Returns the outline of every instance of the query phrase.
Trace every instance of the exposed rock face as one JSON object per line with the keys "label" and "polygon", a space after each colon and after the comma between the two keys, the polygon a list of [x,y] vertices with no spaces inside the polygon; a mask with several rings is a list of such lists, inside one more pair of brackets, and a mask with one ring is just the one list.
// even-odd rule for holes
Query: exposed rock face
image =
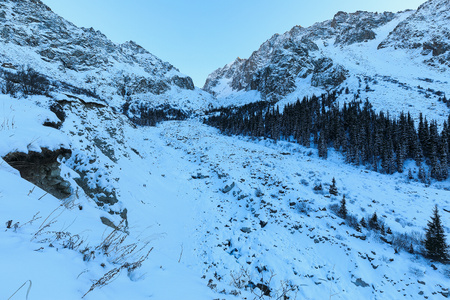
{"label": "exposed rock face", "polygon": [[[231,64],[227,65],[222,68],[216,70],[208,76],[206,80],[204,89],[211,93],[211,94],[216,95],[216,93],[213,88],[219,85],[221,79],[233,79],[234,74],[238,72],[242,65],[246,60],[238,58]],[[241,87],[237,81],[231,86],[235,86],[237,91],[243,88]]]}
{"label": "exposed rock face", "polygon": [[[39,0],[25,0],[19,1],[5,0],[0,2],[0,64],[18,69],[23,65],[30,65],[40,73],[55,81],[60,81],[95,93],[105,100],[110,103],[116,103],[128,98],[140,103],[145,102],[151,106],[152,102],[157,100],[165,102],[172,101],[174,106],[178,100],[186,98],[185,92],[192,91],[192,98],[198,97],[202,102],[211,100],[209,96],[204,97],[199,89],[196,93],[192,79],[181,73],[169,63],[161,60],[136,43],[131,41],[121,44],[116,44],[111,41],[102,33],[91,28],[80,28],[58,16],[48,7]],[[195,105],[185,105],[188,109]]]}
{"label": "exposed rock face", "polygon": [[119,145],[123,145],[125,138],[123,130],[125,117],[118,115],[112,111],[110,107],[106,107],[101,104],[95,103],[88,103],[79,98],[71,96],[57,101],[57,103],[61,108],[64,115],[83,120],[83,127],[76,127],[76,131],[69,131],[68,134],[78,136],[88,142],[82,148],[76,147],[73,150],[73,155],[64,163],[80,175],[75,180],[81,189],[100,206],[108,205],[112,205],[118,202],[115,188],[103,186],[97,179],[100,178],[106,182],[112,181],[108,172],[102,168],[99,160],[103,159],[112,164],[116,163],[119,157],[123,155],[120,151]]}
{"label": "exposed rock face", "polygon": [[450,66],[450,0],[429,0],[420,6],[416,12],[399,24],[379,46],[379,48],[384,48],[388,47],[408,49],[420,49],[423,55],[433,55],[426,62],[433,66],[445,65]]}
{"label": "exposed rock face", "polygon": [[328,58],[322,58],[317,61],[315,70],[313,75],[311,79],[311,85],[315,87],[321,86],[326,87],[333,87],[337,86],[343,82],[347,78],[348,72],[344,67],[338,64],[334,65],[332,60]]}
{"label": "exposed rock face", "polygon": [[53,151],[43,148],[41,152],[36,152],[22,153],[20,152],[10,153],[3,158],[7,163],[19,171],[21,175],[21,177],[31,182],[59,199],[67,198],[71,193],[70,183],[64,180],[61,176],[60,164],[58,161],[62,156],[67,158],[71,156],[71,151],[67,149],[60,149]]}
{"label": "exposed rock face", "polygon": [[376,35],[373,29],[386,24],[395,18],[395,13],[385,12],[381,14],[375,13],[371,13],[360,11],[355,12],[351,14],[343,12],[338,12],[334,17],[330,24],[332,28],[338,31],[335,40],[335,44],[342,45],[349,45],[364,42],[375,39]]}
{"label": "exposed rock face", "polygon": [[277,34],[267,41],[247,59],[238,58],[235,62],[215,71],[209,75],[204,86],[205,90],[219,97],[224,85],[228,85],[234,91],[247,90],[258,90],[264,98],[269,99],[282,97],[296,90],[296,79],[301,78],[306,78],[311,75],[311,85],[327,88],[335,87],[345,80],[348,72],[343,66],[336,63],[329,57],[325,57],[320,53],[318,43],[325,43],[331,39],[335,45],[346,46],[375,39],[376,35],[373,29],[386,24],[397,16],[393,13],[371,13],[359,11],[351,14],[342,12],[337,13],[332,20],[316,24],[308,28],[297,26],[282,35]]}

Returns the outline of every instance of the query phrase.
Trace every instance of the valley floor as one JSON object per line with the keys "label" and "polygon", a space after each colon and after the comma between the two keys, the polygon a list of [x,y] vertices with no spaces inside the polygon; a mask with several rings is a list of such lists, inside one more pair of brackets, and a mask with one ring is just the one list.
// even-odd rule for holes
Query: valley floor
{"label": "valley floor", "polygon": [[[442,209],[450,210],[448,182],[428,186],[406,179],[406,174],[383,175],[344,164],[339,154],[332,152],[327,161],[319,159],[316,152],[291,143],[223,136],[218,131],[193,120],[165,122],[156,127],[134,128],[126,123],[109,146],[116,152],[113,161],[95,147],[97,172],[92,177],[101,185],[111,185],[117,190],[118,206],[128,209],[129,239],[141,246],[148,242],[153,249],[142,267],[131,273],[123,271],[103,288],[95,288],[84,299],[257,299],[266,292],[267,298],[282,299],[283,294],[299,299],[358,299],[433,298],[448,294],[449,268],[438,263],[434,269],[430,262],[418,255],[401,250],[396,254],[393,247],[379,240],[379,234],[363,229],[361,233],[350,227],[329,208],[339,203],[345,193],[349,213],[360,219],[369,217],[375,212],[397,238],[400,233],[421,237],[435,203]],[[92,246],[100,243],[113,230],[100,223],[100,216],[110,216],[82,193],[67,200],[65,207],[58,206],[61,202],[37,188],[32,193],[33,186],[3,163],[0,170],[2,179],[0,221],[19,220],[21,227],[0,232],[0,263],[7,268],[0,276],[0,298],[7,298],[26,280],[33,281],[29,299],[79,299],[104,274],[115,267],[113,255],[99,256],[87,262],[79,252],[67,249],[52,239],[52,232],[65,230],[80,236]],[[80,134],[75,134],[78,124],[74,112],[62,129],[69,137],[76,156],[86,152],[94,136],[106,134],[107,130],[92,120]],[[333,177],[336,178],[339,196],[331,196],[327,191]],[[32,238],[48,220],[55,220],[41,237]],[[38,210],[43,219],[24,225]],[[449,213],[442,210],[444,226],[449,224]],[[23,298],[26,293],[24,288],[14,297]],[[109,119],[111,127],[116,126],[116,120]],[[313,190],[320,184],[324,187],[322,191]],[[109,217],[117,224],[120,218]],[[61,214],[51,212],[61,208]],[[95,131],[86,130],[90,125]]]}

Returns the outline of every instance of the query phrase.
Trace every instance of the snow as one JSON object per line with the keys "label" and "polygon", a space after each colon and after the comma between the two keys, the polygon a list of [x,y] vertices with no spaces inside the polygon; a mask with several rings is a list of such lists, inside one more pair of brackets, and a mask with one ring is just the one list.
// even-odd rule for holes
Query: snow
{"label": "snow", "polygon": [[42,128],[42,124],[46,121],[55,122],[59,121],[55,115],[47,109],[28,103],[28,101],[20,101],[5,95],[0,95],[0,118],[1,122],[0,127],[0,155],[3,156],[11,152],[20,152],[27,153],[30,151],[40,152],[42,147],[51,150],[62,148],[70,149],[70,144],[68,138],[56,129],[47,127]]}
{"label": "snow", "polygon": [[[9,16],[3,24],[8,32],[0,40],[0,64],[11,64],[17,69],[30,66],[40,73],[52,79],[52,82],[63,82],[95,93],[111,105],[120,110],[125,100],[117,94],[117,84],[124,75],[129,76],[137,84],[146,79],[149,85],[168,86],[168,91],[154,94],[145,90],[145,85],[136,93],[133,99],[137,102],[144,102],[151,107],[168,104],[176,108],[191,112],[198,113],[209,107],[214,105],[214,98],[208,93],[204,92],[198,88],[191,90],[178,87],[171,80],[176,77],[183,78],[187,77],[170,64],[161,60],[134,42],[127,42],[123,44],[115,44],[100,32],[92,29],[79,28],[50,11],[41,3],[32,1],[28,3],[16,3],[8,2],[3,5],[5,13]],[[29,22],[29,17],[35,21]],[[35,43],[28,42],[35,39]],[[46,56],[47,51],[52,54]]]}
{"label": "snow", "polygon": [[[367,239],[363,241],[355,237],[360,235],[329,210],[329,205],[338,203],[345,193],[349,212],[359,218],[370,216],[375,211],[395,233],[422,233],[434,205],[438,203],[448,235],[448,214],[441,209],[450,210],[448,192],[449,182],[434,183],[430,186],[406,179],[406,174],[383,175],[345,164],[340,154],[331,151],[327,161],[319,159],[316,151],[292,143],[224,136],[197,120],[164,122],[157,127],[134,128],[122,116],[113,114],[108,107],[99,109],[73,103],[66,107],[67,117],[59,135],[54,135],[54,146],[67,143],[77,158],[96,159],[91,164],[76,163],[71,159],[64,162],[62,173],[72,184],[74,195],[62,202],[24,180],[4,162],[0,166],[0,197],[1,201],[0,222],[20,222],[19,229],[0,230],[0,262],[6,270],[1,276],[0,297],[7,298],[26,280],[32,280],[30,299],[57,298],[78,299],[90,289],[91,285],[108,271],[116,267],[114,254],[107,256],[98,253],[94,259],[85,262],[80,251],[63,248],[64,240],[56,241],[54,232],[67,231],[82,238],[90,246],[98,245],[113,230],[100,222],[100,217],[106,217],[118,225],[121,217],[109,215],[108,210],[128,209],[128,243],[136,242],[154,248],[140,269],[128,275],[125,269],[109,284],[86,295],[85,299],[181,299],[252,299],[256,296],[248,288],[238,288],[232,279],[247,272],[247,281],[268,280],[274,274],[270,284],[274,294],[289,284],[298,286],[297,297],[303,299],[334,298],[389,299],[401,297],[405,294],[414,297],[421,291],[430,298],[448,283],[446,267],[437,263],[438,270],[433,270],[429,261],[401,250],[397,255],[391,245],[382,242],[371,232],[364,230]],[[35,132],[45,136],[51,128],[41,126],[39,122],[53,115],[42,107],[50,100],[40,96],[26,99],[9,99],[4,95],[2,116],[15,114],[17,131],[33,124]],[[119,203],[99,207],[83,192],[74,179],[79,176],[70,169],[79,167],[87,171],[95,184],[106,189],[116,189]],[[327,186],[335,176],[340,195],[328,197]],[[33,240],[42,224],[54,219],[55,223]],[[324,193],[314,192],[313,186],[320,182],[324,187]],[[14,143],[5,143],[1,149],[15,151]],[[24,226],[38,211],[42,218]],[[223,189],[234,184],[234,189],[224,194]],[[306,212],[301,212],[298,205],[305,202]],[[113,156],[104,150],[109,146],[115,151]],[[94,144],[100,138],[109,145]],[[24,297],[26,287],[15,297]],[[415,168],[414,162],[408,162],[407,167]],[[259,274],[257,267],[268,269]],[[366,282],[370,287],[356,286]],[[111,128],[119,129],[112,134]]]}
{"label": "snow", "polygon": [[[87,71],[61,70],[58,64],[44,61],[31,47],[2,42],[0,56],[2,61],[20,65],[31,65],[47,75],[84,88],[98,87],[97,92],[106,96],[104,101],[56,90],[48,97],[13,98],[0,94],[0,157],[12,153],[68,148],[73,152],[70,158],[61,160],[61,176],[71,184],[72,195],[64,200],[59,200],[21,177],[19,172],[0,159],[0,264],[4,267],[0,277],[0,299],[9,299],[23,283],[32,282],[29,299],[110,299],[257,299],[262,290],[252,287],[260,283],[270,286],[271,297],[276,299],[289,290],[291,299],[359,299],[436,298],[447,294],[450,268],[401,249],[396,253],[394,247],[382,241],[377,233],[363,228],[361,233],[349,226],[330,209],[346,195],[348,212],[357,219],[368,218],[375,212],[396,237],[405,234],[420,240],[436,203],[439,207],[447,236],[450,232],[450,180],[425,185],[416,180],[407,180],[407,174],[384,175],[346,164],[340,154],[330,150],[328,160],[319,159],[317,151],[292,143],[223,135],[201,122],[205,108],[245,104],[263,99],[258,91],[233,91],[226,77],[217,84],[218,100],[200,89],[188,90],[174,86],[162,95],[144,94],[135,96],[135,101],[149,101],[156,105],[171,104],[180,109],[194,112],[189,120],[164,122],[155,127],[137,127],[117,111],[123,101],[109,83],[123,75],[121,71],[143,76],[149,74],[145,68],[113,59],[108,69]],[[388,110],[392,114],[410,110],[416,118],[419,112],[441,123],[446,117],[447,108],[428,89],[449,93],[450,74],[425,66],[415,50],[376,49],[396,25],[413,13],[405,12],[393,21],[376,30],[376,40],[340,48],[331,42],[319,44],[319,53],[343,65],[351,75],[340,87],[351,89],[350,95],[340,94],[338,102],[353,101],[352,93],[359,89],[361,99],[369,98],[376,110]],[[321,94],[326,89],[310,87],[311,77],[296,79],[297,89],[279,102],[280,110],[286,104],[313,94]],[[137,261],[151,250],[148,258],[134,271],[128,272],[125,267],[105,286],[90,290],[92,285],[112,270]],[[56,101],[60,102],[67,116],[60,130],[43,126],[44,121],[59,122],[58,117],[48,109]],[[125,240],[106,252],[101,245],[114,233]],[[167,65],[143,50],[136,59],[157,64],[159,69]],[[334,197],[327,192],[332,178],[336,179],[339,195]],[[417,179],[418,168],[412,160],[404,164]],[[66,21],[75,34],[102,34],[77,28]],[[127,56],[137,44],[130,42],[120,45]],[[172,67],[161,77],[184,76]],[[11,299],[25,298],[28,284]],[[118,202],[101,203],[102,196]],[[110,221],[118,230],[104,224],[101,219]],[[134,245],[138,246],[131,255],[124,254]],[[273,41],[281,43],[284,36],[276,35]],[[127,225],[120,215],[127,209]],[[314,185],[323,185],[323,191],[314,191]],[[4,3],[8,14],[12,3]]]}
{"label": "snow", "polygon": [[[65,249],[55,236],[56,232],[69,232],[73,235],[78,235],[85,241],[84,246],[96,246],[113,230],[100,223],[100,217],[107,217],[118,225],[120,218],[109,215],[105,210],[98,208],[94,202],[78,188],[74,179],[79,176],[63,164],[61,173],[68,177],[74,189],[74,195],[62,202],[21,178],[18,173],[3,161],[0,165],[0,177],[2,181],[0,196],[2,207],[0,218],[3,224],[7,221],[19,222],[18,229],[2,230],[0,241],[1,263],[8,272],[3,272],[0,279],[4,288],[0,289],[0,298],[8,298],[27,280],[31,280],[32,286],[30,293],[30,299],[54,299],[64,297],[64,299],[80,299],[89,289],[92,283],[115,266],[112,262],[116,257],[98,257],[90,261],[83,261],[83,257],[78,251]],[[118,164],[116,170],[123,180],[121,184],[126,204],[129,209],[129,218],[134,221],[143,220],[145,224],[130,222],[130,233],[127,240],[137,242],[141,248],[148,241],[154,249],[149,260],[139,271],[128,276],[123,270],[116,280],[109,284],[108,288],[91,291],[84,299],[139,299],[151,296],[157,299],[179,299],[183,294],[185,299],[211,299],[212,291],[205,286],[199,275],[192,272],[188,266],[177,263],[183,250],[182,260],[189,256],[191,244],[180,241],[180,235],[187,239],[194,229],[186,226],[186,232],[180,231],[179,225],[183,218],[193,219],[192,214],[187,214],[190,206],[186,197],[184,206],[175,214],[168,214],[173,208],[170,201],[179,194],[171,193],[173,185],[162,186],[156,185],[157,189],[149,195],[150,183],[148,189],[141,186],[138,192],[133,192],[136,182],[150,182],[152,178],[149,174],[143,160],[139,160],[141,172],[136,172],[136,164],[129,165],[126,159]],[[22,136],[24,145],[28,139],[47,135],[47,131],[52,128],[44,127],[36,121],[44,117],[55,117],[52,113],[37,106],[34,102],[45,102],[43,98],[35,97],[28,99],[13,99],[3,96],[2,102],[9,105],[4,107],[3,114],[14,115],[17,122],[13,131],[29,132],[30,126],[34,126],[33,134]],[[54,147],[69,139],[73,139],[71,145],[76,154],[80,149],[80,136],[67,136],[55,130],[57,134],[53,136]],[[5,143],[2,147],[4,153],[17,150],[16,143]],[[154,211],[155,204],[151,205],[150,195],[161,201]],[[88,121],[100,126],[101,121],[94,118]],[[43,232],[36,234],[46,224],[52,225]],[[18,292],[17,297],[24,296],[26,287]],[[125,174],[147,175],[142,177],[126,176]],[[41,218],[27,224],[35,215]],[[39,143],[40,146],[50,147],[50,143]],[[0,132],[9,136],[11,130],[6,130]],[[133,132],[142,139],[141,132]],[[84,121],[77,119],[77,125]],[[147,147],[150,141],[141,146]],[[105,263],[105,268],[99,265]],[[167,162],[171,158],[166,156]],[[102,131],[101,125],[98,130]]]}
{"label": "snow", "polygon": [[[337,100],[341,105],[354,99],[353,95],[359,93],[359,98],[364,102],[367,98],[377,111],[389,111],[391,116],[397,116],[402,112],[410,112],[414,119],[418,120],[419,114],[423,113],[429,119],[435,120],[440,124],[447,120],[448,108],[444,103],[437,101],[441,97],[437,93],[444,95],[450,95],[450,74],[444,65],[440,67],[431,67],[424,62],[432,55],[423,56],[420,49],[413,50],[399,48],[395,46],[379,49],[377,48],[399,24],[415,16],[415,11],[398,12],[393,20],[382,26],[373,29],[376,35],[375,40],[349,45],[335,45],[335,35],[328,38],[312,38],[318,46],[320,51],[311,51],[309,55],[318,59],[324,57],[331,58],[335,64],[342,65],[348,72],[348,78],[334,89],[339,90],[349,88],[349,94],[340,94]],[[234,90],[230,87],[235,75],[239,79],[240,73],[233,73],[232,66],[243,63],[238,61],[212,73],[209,78],[218,80],[217,85],[212,88],[218,98],[218,102],[224,105],[241,105],[260,100],[262,97],[254,97],[256,91]],[[286,52],[280,45],[293,39],[299,43],[308,32],[309,28],[296,33],[292,30],[282,35],[278,35],[267,41],[252,56],[257,57],[255,69],[264,66],[276,68],[276,64],[271,64],[272,58],[272,52],[280,50]],[[301,78],[301,71],[295,82],[295,91],[281,98],[277,105],[281,108],[306,96],[319,95],[330,91],[333,87],[311,87],[311,76]],[[428,24],[429,20],[422,14],[417,18]],[[320,28],[320,24],[314,25]]]}
{"label": "snow", "polygon": [[[425,90],[430,89],[442,92],[446,95],[450,94],[449,84],[450,80],[449,73],[430,68],[423,63],[424,57],[418,54],[417,51],[396,49],[391,48],[377,49],[379,45],[395,27],[399,23],[409,17],[414,12],[410,11],[402,13],[393,21],[375,30],[376,39],[365,43],[359,43],[344,47],[319,45],[322,54],[343,65],[352,75],[341,85],[349,87],[351,95],[360,89],[362,100],[368,99],[377,111],[389,111],[391,115],[396,116],[403,112],[409,111],[416,120],[421,112],[429,118],[437,120],[440,125],[447,119],[448,108],[443,103],[438,101],[438,97]],[[365,91],[366,84],[363,78],[371,78],[368,82],[371,91]],[[337,100],[342,102],[354,100],[352,97],[345,99],[345,95]],[[433,79],[427,83],[426,78]]]}

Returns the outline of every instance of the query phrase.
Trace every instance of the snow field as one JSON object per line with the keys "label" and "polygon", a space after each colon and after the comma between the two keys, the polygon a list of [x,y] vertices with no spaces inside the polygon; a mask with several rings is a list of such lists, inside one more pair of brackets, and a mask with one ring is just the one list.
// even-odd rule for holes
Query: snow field
{"label": "snow field", "polygon": [[[438,204],[448,234],[449,215],[441,209],[450,210],[448,199],[448,182],[435,183],[428,187],[414,181],[408,182],[405,174],[383,175],[345,164],[340,154],[330,151],[328,161],[319,159],[315,150],[289,143],[224,136],[197,120],[165,122],[155,127],[137,128],[108,108],[89,107],[75,101],[65,106],[67,117],[61,130],[52,135],[55,147],[64,141],[73,151],[72,158],[64,162],[62,172],[77,191],[65,204],[20,178],[5,162],[1,166],[1,200],[0,221],[27,222],[39,211],[42,218],[19,228],[0,231],[2,265],[9,271],[2,275],[1,297],[8,298],[26,279],[33,282],[30,299],[53,298],[78,299],[88,291],[93,283],[118,265],[114,263],[114,254],[108,256],[97,253],[94,259],[85,262],[80,251],[63,248],[64,240],[50,244],[56,238],[53,232],[66,231],[79,236],[91,247],[98,246],[113,229],[101,224],[100,217],[109,218],[116,226],[121,221],[118,215],[110,215],[108,211],[128,210],[127,242],[154,248],[141,268],[129,274],[124,270],[110,283],[87,294],[85,299],[138,299],[151,297],[155,299],[254,299],[261,291],[250,286],[262,283],[270,287],[272,298],[292,288],[291,295],[301,299],[329,298],[332,294],[334,299],[386,299],[424,296],[433,297],[447,288],[447,268],[439,263],[434,271],[429,261],[401,250],[396,255],[393,247],[380,241],[375,233],[364,230],[359,233],[347,225],[329,209],[331,204],[338,204],[345,193],[349,213],[359,218],[368,217],[374,212],[396,233],[423,232],[434,204]],[[85,172],[91,189],[98,188],[116,192],[118,203],[99,207],[82,190],[76,180],[77,175],[73,170]],[[16,108],[23,105],[34,111],[45,110],[48,99],[31,97],[27,99],[5,99],[14,105],[4,106],[3,115],[11,115],[14,110],[16,120],[24,120],[28,111]],[[40,125],[42,118],[30,118],[39,140],[51,129]],[[48,215],[47,222],[57,216],[54,223],[39,238],[31,239]],[[9,146],[25,142],[16,134],[4,144],[3,149],[13,151]],[[336,178],[339,196],[328,196],[328,185]],[[31,123],[19,122],[13,130],[24,130]],[[323,192],[314,192],[313,187],[321,182]],[[26,290],[19,290],[23,298]],[[0,132],[7,137],[6,129]],[[45,117],[54,118],[49,112]]]}

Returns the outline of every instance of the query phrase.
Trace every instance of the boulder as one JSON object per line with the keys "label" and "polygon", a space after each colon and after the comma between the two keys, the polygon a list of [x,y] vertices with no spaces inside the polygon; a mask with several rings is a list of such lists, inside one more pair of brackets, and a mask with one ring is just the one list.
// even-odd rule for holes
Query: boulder
{"label": "boulder", "polygon": [[22,178],[36,185],[50,194],[60,199],[67,198],[71,193],[70,183],[61,178],[60,171],[61,173],[59,159],[62,157],[69,158],[71,155],[71,150],[62,148],[55,150],[51,150],[44,148],[39,152],[30,151],[29,153],[15,152],[7,154],[3,159],[11,166],[19,171]]}

